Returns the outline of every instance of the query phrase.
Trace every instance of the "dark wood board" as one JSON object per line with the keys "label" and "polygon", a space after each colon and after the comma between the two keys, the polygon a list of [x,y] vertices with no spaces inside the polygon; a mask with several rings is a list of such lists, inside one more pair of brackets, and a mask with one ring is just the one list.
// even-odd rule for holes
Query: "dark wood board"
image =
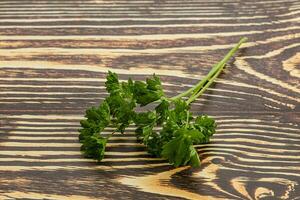
{"label": "dark wood board", "polygon": [[[0,0],[0,200],[16,199],[55,200],[76,199],[202,199],[300,199],[300,110],[300,0],[253,0],[249,1],[233,0],[169,0],[165,1],[149,0],[85,0],[39,1],[19,0]],[[98,104],[106,95],[104,80],[108,69],[119,73],[122,80],[132,77],[140,80],[153,73],[160,75],[169,96],[177,94],[189,88],[206,74],[243,35],[250,39],[229,63],[214,85],[192,106],[195,115],[205,113],[214,117],[218,123],[217,132],[209,144],[197,147],[203,164],[195,170],[188,167],[174,168],[162,160],[150,157],[143,146],[136,141],[132,127],[124,135],[116,135],[110,140],[105,159],[100,164],[83,157],[79,150],[77,129],[87,107]]]}

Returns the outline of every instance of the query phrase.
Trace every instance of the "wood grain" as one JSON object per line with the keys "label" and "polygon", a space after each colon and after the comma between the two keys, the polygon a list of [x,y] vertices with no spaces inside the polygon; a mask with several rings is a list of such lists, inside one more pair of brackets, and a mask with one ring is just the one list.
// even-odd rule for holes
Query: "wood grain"
{"label": "wood grain", "polygon": [[[219,0],[189,0],[185,1],[171,0],[114,0],[88,0],[84,1],[72,0],[54,1],[0,0],[0,199],[49,199],[53,200],[76,199],[265,199],[300,199],[300,110],[300,0],[265,0],[261,1]],[[96,105],[106,97],[104,83],[107,69],[120,73],[120,78],[125,80],[130,76],[140,81],[153,72],[160,75],[168,95],[172,96],[189,88],[205,75],[210,69],[243,35],[250,39],[241,49],[212,88],[193,104],[194,115],[205,113],[215,117],[218,123],[218,129],[211,143],[197,146],[203,164],[198,170],[185,167],[174,169],[163,160],[150,157],[146,152],[144,146],[136,142],[132,126],[124,135],[115,135],[109,142],[105,159],[99,164],[80,155],[77,130],[85,109],[89,106]]]}

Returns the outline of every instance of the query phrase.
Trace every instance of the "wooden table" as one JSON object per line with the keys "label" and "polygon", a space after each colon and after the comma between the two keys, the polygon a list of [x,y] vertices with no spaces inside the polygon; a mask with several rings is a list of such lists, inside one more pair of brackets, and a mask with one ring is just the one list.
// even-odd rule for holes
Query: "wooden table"
{"label": "wooden table", "polygon": [[[261,1],[217,0],[208,1],[200,0],[134,0],[130,1],[88,0],[83,1],[71,0],[58,1],[0,0],[0,193],[0,199],[49,199],[53,200],[100,199],[300,199],[300,133],[299,126],[300,78],[300,0],[265,0]],[[146,153],[144,146],[137,143],[131,128],[125,135],[117,135],[110,140],[105,159],[98,164],[81,156],[77,139],[79,124],[87,107],[98,104],[106,95],[104,84],[106,72],[112,70],[120,74],[121,79],[126,79],[130,76],[136,79],[143,79],[154,72],[160,75],[170,96],[188,89],[206,74],[243,35],[250,38],[229,64],[214,86],[194,104],[192,109],[195,114],[207,113],[217,119],[218,129],[211,143],[198,148],[202,163],[201,168],[193,169],[186,167],[175,169],[163,161],[152,158]]]}

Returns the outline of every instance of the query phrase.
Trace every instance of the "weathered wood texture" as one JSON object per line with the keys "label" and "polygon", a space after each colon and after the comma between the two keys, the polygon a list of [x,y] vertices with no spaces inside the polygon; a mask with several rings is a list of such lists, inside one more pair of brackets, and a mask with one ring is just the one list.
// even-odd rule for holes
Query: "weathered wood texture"
{"label": "weathered wood texture", "polygon": [[[300,199],[300,146],[299,113],[300,91],[300,0],[253,0],[249,1],[235,0],[134,0],[130,1],[122,0],[88,0],[82,1],[72,0],[56,1],[0,0],[0,199],[201,199]],[[203,165],[198,169],[182,168],[174,169],[165,162],[148,156],[143,146],[137,143],[131,128],[125,135],[116,135],[110,141],[104,161],[98,164],[81,156],[77,139],[80,120],[87,106],[96,105],[105,97],[104,78],[108,69],[120,73],[123,80],[132,75],[134,79],[143,79],[149,74],[155,73],[160,75],[170,96],[185,90],[200,79],[242,36],[248,36],[249,40],[230,63],[215,85],[193,105],[194,114],[206,113],[217,118],[218,130],[211,143],[198,147]]]}

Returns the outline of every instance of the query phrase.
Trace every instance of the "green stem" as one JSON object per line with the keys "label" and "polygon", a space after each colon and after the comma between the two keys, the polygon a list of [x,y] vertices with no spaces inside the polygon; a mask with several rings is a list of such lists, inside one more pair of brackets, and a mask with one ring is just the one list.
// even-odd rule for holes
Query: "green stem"
{"label": "green stem", "polygon": [[197,84],[186,91],[178,95],[171,98],[171,100],[175,100],[186,96],[193,92],[194,92],[195,89],[201,87],[205,82],[208,78],[209,78],[216,72],[217,68],[216,68],[217,66],[215,65],[211,70],[204,78],[205,79],[203,79],[197,83]]}
{"label": "green stem", "polygon": [[248,39],[245,37],[243,37],[235,47],[229,51],[225,57],[217,64],[216,64],[206,76],[193,87],[182,93],[178,95],[171,98],[169,99],[171,100],[175,100],[188,95],[191,93],[193,93],[190,98],[191,98],[198,93],[201,88],[203,88],[203,84],[204,86],[206,82],[220,70],[233,55],[238,49],[242,43],[243,43]]}
{"label": "green stem", "polygon": [[187,117],[186,121],[185,128],[187,128],[189,123],[189,114],[190,114],[188,110],[187,113]]}
{"label": "green stem", "polygon": [[217,73],[215,73],[215,74],[205,85],[199,92],[192,96],[187,100],[187,104],[193,103],[192,102],[206,91],[206,90],[214,81],[219,75],[222,71],[223,67],[224,69],[225,64],[223,64],[223,65]]}
{"label": "green stem", "polygon": [[[212,85],[211,80],[214,80],[220,73],[223,69],[226,64],[226,63],[235,53],[238,50],[242,43],[243,43],[248,39],[245,37],[243,37],[235,47],[229,51],[225,57],[216,65],[202,81],[200,81],[197,87],[193,89],[193,93],[187,101],[188,104],[195,100],[198,97],[202,94],[203,94],[206,89],[208,88],[207,84]],[[193,97],[197,96],[196,97],[196,98]],[[211,77],[212,75],[212,79]]]}

